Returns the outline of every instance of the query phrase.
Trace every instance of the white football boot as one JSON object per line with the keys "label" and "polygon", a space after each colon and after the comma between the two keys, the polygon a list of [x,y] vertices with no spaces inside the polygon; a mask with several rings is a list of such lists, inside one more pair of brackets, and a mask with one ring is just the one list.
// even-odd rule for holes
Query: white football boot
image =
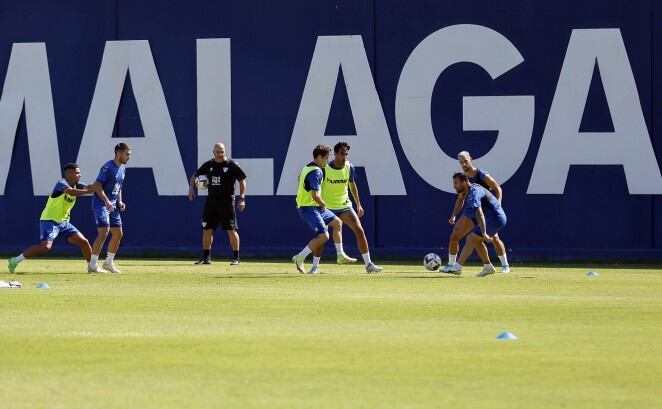
{"label": "white football boot", "polygon": [[448,264],[441,269],[441,272],[456,275],[458,276],[462,274],[462,265],[458,264],[459,263],[456,263],[452,264]]}
{"label": "white football boot", "polygon": [[123,272],[117,268],[114,264],[115,263],[108,263],[104,262],[103,266],[103,270],[104,269],[111,272],[111,273],[120,274]]}
{"label": "white football boot", "polygon": [[483,277],[496,273],[496,268],[492,265],[491,264],[488,266],[484,266],[482,270],[477,275],[476,273],[476,277]]}

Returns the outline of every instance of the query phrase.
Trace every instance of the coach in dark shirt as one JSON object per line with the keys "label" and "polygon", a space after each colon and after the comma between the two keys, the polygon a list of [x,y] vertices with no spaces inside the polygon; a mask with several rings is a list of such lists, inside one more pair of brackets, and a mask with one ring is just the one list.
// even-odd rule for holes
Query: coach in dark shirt
{"label": "coach in dark shirt", "polygon": [[238,265],[240,261],[239,251],[240,247],[240,240],[237,230],[238,229],[235,208],[235,184],[239,181],[240,193],[236,206],[241,213],[245,208],[246,176],[243,170],[237,163],[226,156],[225,147],[222,143],[216,143],[213,148],[214,158],[204,163],[191,177],[189,183],[189,200],[193,200],[196,194],[196,178],[206,176],[208,195],[203,212],[202,221],[203,235],[202,239],[203,257],[195,264],[211,264],[211,246],[215,229],[220,225],[222,229],[227,231],[233,254],[231,265]]}

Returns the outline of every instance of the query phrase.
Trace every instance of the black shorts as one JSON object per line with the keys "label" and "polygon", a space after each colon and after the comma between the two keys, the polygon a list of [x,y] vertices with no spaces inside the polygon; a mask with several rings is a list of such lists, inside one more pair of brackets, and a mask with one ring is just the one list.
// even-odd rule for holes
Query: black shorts
{"label": "black shorts", "polygon": [[208,196],[204,208],[202,219],[202,228],[214,230],[220,225],[223,230],[237,230],[238,228],[236,217],[235,204],[234,196],[218,197]]}

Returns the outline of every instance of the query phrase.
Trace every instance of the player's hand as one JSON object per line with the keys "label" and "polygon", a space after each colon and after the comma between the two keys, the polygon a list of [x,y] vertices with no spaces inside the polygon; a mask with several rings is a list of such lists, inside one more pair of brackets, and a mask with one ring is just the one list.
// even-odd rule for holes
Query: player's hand
{"label": "player's hand", "polygon": [[482,235],[484,241],[491,243],[493,241],[493,237],[489,236],[487,233],[483,233],[483,237]]}
{"label": "player's hand", "polygon": [[110,212],[114,211],[115,209],[114,205],[109,201],[108,200],[105,204],[105,208]]}
{"label": "player's hand", "polygon": [[245,199],[240,199],[238,203],[237,207],[240,212],[242,212],[244,211],[246,206],[245,201]]}
{"label": "player's hand", "polygon": [[448,223],[452,226],[454,226],[456,222],[456,218],[457,217],[453,216],[448,220]]}
{"label": "player's hand", "polygon": [[356,213],[357,211],[357,216],[360,218],[364,216],[365,213],[363,207],[360,205],[358,205],[357,208]]}
{"label": "player's hand", "polygon": [[194,197],[196,196],[195,191],[193,188],[190,188],[188,194],[189,201],[193,201]]}
{"label": "player's hand", "polygon": [[119,202],[118,205],[118,209],[122,212],[124,212],[126,208],[126,206],[124,202]]}

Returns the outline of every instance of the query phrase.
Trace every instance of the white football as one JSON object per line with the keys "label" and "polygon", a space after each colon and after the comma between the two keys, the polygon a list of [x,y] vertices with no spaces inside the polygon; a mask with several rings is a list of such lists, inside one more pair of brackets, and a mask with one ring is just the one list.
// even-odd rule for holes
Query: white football
{"label": "white football", "polygon": [[208,180],[206,176],[202,175],[197,177],[196,178],[196,185],[198,190],[207,190],[208,184]]}
{"label": "white football", "polygon": [[441,260],[440,256],[434,253],[428,253],[424,258],[423,263],[426,269],[430,271],[436,271],[441,265]]}

